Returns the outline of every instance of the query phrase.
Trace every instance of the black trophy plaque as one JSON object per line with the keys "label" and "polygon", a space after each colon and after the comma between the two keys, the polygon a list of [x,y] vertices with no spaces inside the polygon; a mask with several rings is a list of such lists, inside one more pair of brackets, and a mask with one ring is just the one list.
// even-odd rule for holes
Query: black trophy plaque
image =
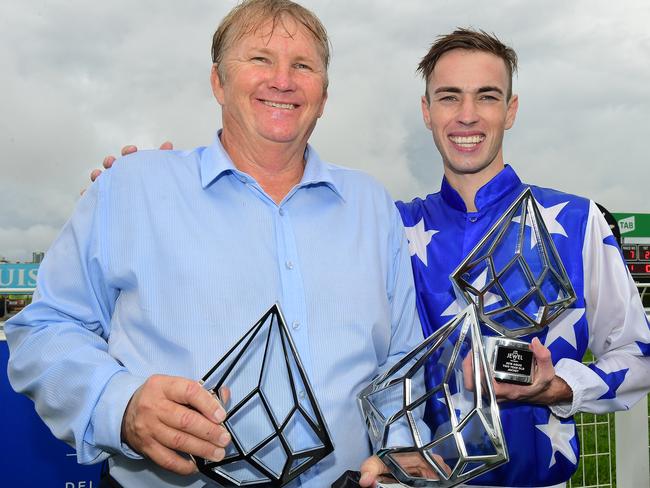
{"label": "black trophy plaque", "polygon": [[493,376],[497,381],[519,384],[531,384],[533,380],[534,356],[527,342],[512,339],[496,337],[486,337],[488,353],[491,361]]}

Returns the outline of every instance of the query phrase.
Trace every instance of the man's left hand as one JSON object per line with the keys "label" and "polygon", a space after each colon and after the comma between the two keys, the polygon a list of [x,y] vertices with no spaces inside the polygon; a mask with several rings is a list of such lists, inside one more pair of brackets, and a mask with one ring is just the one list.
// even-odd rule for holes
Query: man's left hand
{"label": "man's left hand", "polygon": [[494,390],[498,400],[504,400],[519,401],[538,404],[550,405],[572,401],[572,391],[565,381],[555,374],[550,351],[540,342],[538,338],[534,338],[530,346],[536,362],[533,382],[530,386],[493,381]]}
{"label": "man's left hand", "polygon": [[[121,150],[121,156],[125,156],[137,152],[138,148],[134,145],[125,145]],[[102,165],[104,169],[109,169],[115,161],[116,159],[113,155],[109,155],[104,158]],[[159,150],[169,150],[173,149],[173,143],[169,141],[165,141],[160,145]],[[98,169],[94,169],[90,175],[91,182],[95,181],[104,170]]]}

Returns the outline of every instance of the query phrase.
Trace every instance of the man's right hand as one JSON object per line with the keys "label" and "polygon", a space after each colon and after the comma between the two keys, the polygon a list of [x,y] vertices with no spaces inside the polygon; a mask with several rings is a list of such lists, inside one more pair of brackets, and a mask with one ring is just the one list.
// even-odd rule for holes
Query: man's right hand
{"label": "man's right hand", "polygon": [[[124,156],[138,151],[137,147],[133,145],[126,145],[121,150],[121,155]],[[116,159],[114,156],[110,155],[105,157],[102,163],[103,168],[106,169],[110,168]],[[173,144],[169,141],[165,141],[160,145],[159,150],[169,150],[173,149]],[[90,178],[93,183],[103,170],[99,169],[95,169],[90,173]]]}
{"label": "man's right hand", "polygon": [[[417,478],[424,478],[430,480],[438,480],[439,476],[435,470],[431,465],[429,460],[425,460],[421,454],[417,452],[392,454],[403,471],[409,476]],[[378,456],[374,455],[365,460],[362,464],[360,470],[361,475],[359,481],[360,487],[373,487],[387,475],[390,476],[384,480],[388,483],[394,483],[389,469]],[[439,465],[445,472],[448,477],[451,473],[451,469],[440,455],[432,453],[433,458],[435,458]]]}
{"label": "man's right hand", "polygon": [[[538,338],[534,338],[530,345],[530,349],[533,353],[535,360],[535,368],[533,384],[527,385],[510,384],[491,379],[497,401],[517,401],[550,406],[561,403],[571,402],[573,398],[573,391],[566,382],[555,374],[550,351],[540,342]],[[471,350],[464,359],[462,365],[465,389],[474,391],[473,365]],[[484,382],[483,391],[488,389]]]}
{"label": "man's right hand", "polygon": [[147,457],[165,469],[183,475],[191,474],[196,471],[196,466],[192,461],[179,455],[176,451],[194,455],[214,461],[221,461],[225,455],[225,448],[231,440],[230,435],[225,428],[221,425],[226,416],[226,411],[220,402],[197,382],[185,378],[160,375],[153,375],[134,393],[125,411],[122,422],[122,441],[135,451]]}

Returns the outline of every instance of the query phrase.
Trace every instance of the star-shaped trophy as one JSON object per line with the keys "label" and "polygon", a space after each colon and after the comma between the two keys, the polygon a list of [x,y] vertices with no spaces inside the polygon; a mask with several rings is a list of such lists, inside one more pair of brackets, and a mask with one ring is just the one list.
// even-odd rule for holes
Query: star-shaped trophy
{"label": "star-shaped trophy", "polygon": [[[532,384],[534,372],[534,359],[528,343],[517,339],[524,336],[542,331],[576,301],[576,294],[530,189],[526,188],[450,276],[457,294],[469,304],[475,303],[480,321],[497,335],[485,339],[495,380],[523,384]],[[487,279],[476,280],[482,273]]]}
{"label": "star-shaped trophy", "polygon": [[333,445],[323,416],[287,327],[279,305],[275,303],[202,379],[203,385],[221,400],[228,414],[223,424],[233,439],[226,449],[225,457],[220,463],[194,456],[199,471],[223,486],[280,487],[285,485],[333,451]]}

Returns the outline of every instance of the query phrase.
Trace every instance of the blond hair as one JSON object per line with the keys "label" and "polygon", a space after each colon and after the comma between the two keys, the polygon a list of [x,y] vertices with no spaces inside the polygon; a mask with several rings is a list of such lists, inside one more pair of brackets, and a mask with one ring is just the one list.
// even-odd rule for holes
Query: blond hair
{"label": "blond hair", "polygon": [[224,81],[225,73],[221,67],[225,52],[238,40],[245,36],[255,32],[261,25],[268,21],[272,22],[270,34],[272,35],[278,25],[284,26],[284,19],[290,18],[303,27],[313,36],[325,69],[325,77],[327,85],[327,70],[330,59],[330,44],[325,27],[314,13],[302,6],[290,0],[244,0],[232,9],[221,22],[213,36],[211,53],[213,62],[216,66],[220,78]]}

